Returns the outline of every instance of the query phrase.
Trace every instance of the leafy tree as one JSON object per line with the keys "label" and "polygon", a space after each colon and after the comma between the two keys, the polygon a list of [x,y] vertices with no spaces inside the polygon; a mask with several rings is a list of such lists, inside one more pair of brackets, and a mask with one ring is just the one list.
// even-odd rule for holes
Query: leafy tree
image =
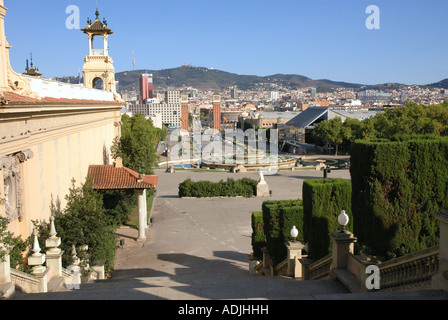
{"label": "leafy tree", "polygon": [[137,199],[135,190],[105,190],[100,192],[102,196],[103,201],[106,212],[107,220],[108,224],[114,227],[118,227],[128,221],[129,215],[132,210],[137,204]]}
{"label": "leafy tree", "polygon": [[337,154],[338,150],[338,146],[342,145],[348,151],[355,140],[363,140],[390,139],[397,135],[407,134],[408,135],[421,135],[448,136],[448,100],[440,104],[428,106],[414,103],[409,103],[402,107],[391,109],[386,109],[385,112],[361,121],[354,119],[346,119],[343,123],[336,118],[326,121],[321,122],[313,131],[312,136],[316,141],[328,146],[334,146]]}
{"label": "leafy tree", "polygon": [[323,121],[315,128],[313,132],[313,136],[317,139],[322,141],[328,146],[330,145],[335,147],[335,155],[337,155],[339,146],[343,143],[344,139],[350,139],[352,134],[352,129],[348,126],[344,126],[342,121],[340,117],[336,117],[327,121]]}
{"label": "leafy tree", "polygon": [[389,110],[372,118],[373,125],[377,133],[377,138],[383,138],[388,139],[397,134],[420,135],[425,134],[429,134],[437,136],[444,136],[448,135],[448,102],[441,103],[443,104],[427,106],[414,103],[409,103],[402,107]]}
{"label": "leafy tree", "polygon": [[137,172],[144,174],[153,174],[153,169],[156,165],[157,160],[156,149],[158,142],[166,138],[166,133],[164,130],[154,127],[151,119],[147,119],[141,114],[135,114],[132,118],[126,115],[123,115],[122,120],[123,121],[121,140],[116,139],[111,149],[112,155],[122,157],[123,161],[123,165]]}

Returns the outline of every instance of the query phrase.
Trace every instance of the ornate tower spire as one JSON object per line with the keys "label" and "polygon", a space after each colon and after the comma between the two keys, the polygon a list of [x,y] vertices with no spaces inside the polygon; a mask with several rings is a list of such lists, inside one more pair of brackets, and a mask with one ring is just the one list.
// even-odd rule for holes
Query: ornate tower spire
{"label": "ornate tower spire", "polygon": [[[81,30],[88,36],[89,46],[89,54],[84,58],[85,63],[83,67],[84,82],[84,86],[90,88],[101,88],[104,90],[113,92],[117,101],[121,101],[121,98],[116,91],[115,71],[112,58],[109,55],[108,38],[113,32],[107,25],[106,19],[104,19],[102,23],[99,18],[98,6],[95,13],[96,19],[92,22],[88,19],[88,25]],[[95,36],[103,38],[103,49],[97,49],[93,47]]]}

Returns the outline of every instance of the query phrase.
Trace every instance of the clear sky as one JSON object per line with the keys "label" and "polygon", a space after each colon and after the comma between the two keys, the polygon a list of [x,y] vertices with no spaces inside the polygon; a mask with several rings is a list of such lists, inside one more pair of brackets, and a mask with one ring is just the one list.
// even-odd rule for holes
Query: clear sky
{"label": "clear sky", "polygon": [[[5,5],[8,9],[5,22],[7,38],[11,46],[11,63],[15,71],[24,72],[26,60],[32,51],[34,63],[46,77],[77,75],[82,68],[84,56],[88,53],[87,36],[79,30],[66,28],[66,21],[69,16],[66,12],[67,6],[76,5],[80,11],[80,28],[86,27],[88,16],[93,20],[97,1],[101,20],[104,16],[114,33],[109,39],[110,54],[117,72],[132,70],[132,56],[135,51],[135,69],[157,70],[177,67],[185,63],[203,67],[208,67],[239,74],[267,76],[278,73],[303,75],[315,79],[327,79],[365,84],[396,82],[411,84],[428,84],[448,78],[448,0],[188,0],[135,0],[131,1],[115,0],[5,0]],[[365,13],[368,5],[376,5],[380,11],[379,19],[380,29],[369,30],[366,26],[366,21],[371,14]]]}

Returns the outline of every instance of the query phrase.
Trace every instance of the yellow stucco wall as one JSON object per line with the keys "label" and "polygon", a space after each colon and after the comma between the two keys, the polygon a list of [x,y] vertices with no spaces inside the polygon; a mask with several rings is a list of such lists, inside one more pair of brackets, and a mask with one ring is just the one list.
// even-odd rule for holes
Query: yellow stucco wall
{"label": "yellow stucco wall", "polygon": [[[113,140],[118,134],[118,129],[115,124],[120,118],[120,114],[116,106],[108,108],[110,109],[81,114],[75,111],[72,115],[61,115],[57,113],[41,119],[36,123],[17,118],[2,122],[0,114],[0,135],[5,132],[5,128],[18,127],[14,122],[21,123],[21,130],[26,129],[27,123],[34,126],[34,130],[39,127],[46,128],[46,132],[32,134],[27,138],[0,144],[0,157],[29,148],[35,156],[21,164],[21,180],[24,215],[22,220],[16,219],[10,222],[8,229],[16,235],[29,236],[32,232],[33,220],[44,220],[48,222],[51,213],[50,208],[51,203],[64,209],[66,202],[65,197],[68,193],[73,178],[78,186],[85,181],[89,165],[111,163],[110,150]],[[0,178],[0,197],[4,197],[4,181]],[[0,216],[6,216],[4,205],[0,207]],[[61,127],[62,123],[72,123]],[[4,176],[0,167],[0,177]]]}

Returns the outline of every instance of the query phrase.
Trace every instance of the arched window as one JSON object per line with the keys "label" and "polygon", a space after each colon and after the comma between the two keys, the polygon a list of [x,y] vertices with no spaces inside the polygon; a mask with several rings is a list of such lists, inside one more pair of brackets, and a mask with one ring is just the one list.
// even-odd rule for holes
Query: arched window
{"label": "arched window", "polygon": [[95,89],[105,90],[104,89],[104,83],[102,78],[98,77],[97,77],[93,79],[92,87]]}

